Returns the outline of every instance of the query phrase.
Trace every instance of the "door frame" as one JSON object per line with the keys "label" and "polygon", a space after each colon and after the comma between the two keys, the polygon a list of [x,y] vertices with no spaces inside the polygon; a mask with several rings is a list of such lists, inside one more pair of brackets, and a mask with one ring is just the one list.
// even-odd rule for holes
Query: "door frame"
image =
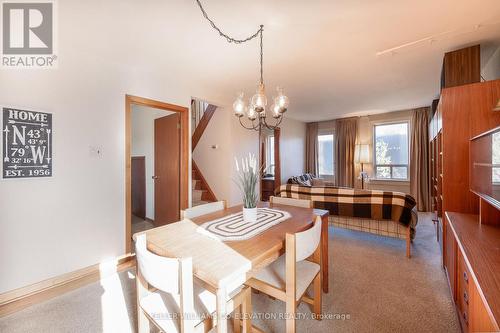
{"label": "door frame", "polygon": [[125,232],[125,248],[127,254],[131,252],[131,136],[132,132],[131,115],[131,105],[140,105],[180,113],[180,144],[181,142],[180,152],[180,209],[184,209],[188,208],[189,186],[189,130],[188,126],[189,116],[189,108],[159,101],[127,94],[125,97]]}

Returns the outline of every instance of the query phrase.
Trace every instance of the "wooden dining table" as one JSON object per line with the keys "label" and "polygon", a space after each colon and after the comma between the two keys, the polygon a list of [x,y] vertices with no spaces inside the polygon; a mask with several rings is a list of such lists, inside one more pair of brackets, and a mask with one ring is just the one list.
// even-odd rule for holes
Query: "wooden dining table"
{"label": "wooden dining table", "polygon": [[247,240],[222,242],[197,232],[201,224],[240,212],[243,209],[241,205],[231,207],[194,218],[189,221],[182,221],[146,231],[148,249],[158,255],[170,257],[192,257],[193,265],[193,274],[208,289],[215,293],[217,300],[217,332],[222,333],[227,332],[227,315],[225,311],[227,296],[235,286],[243,284],[253,273],[273,262],[285,251],[285,238],[287,233],[296,233],[310,228],[317,215],[321,217],[322,221],[321,251],[322,259],[322,285],[324,293],[328,293],[328,211],[316,209],[274,204],[261,202],[257,207],[269,207],[288,212],[291,217],[284,221]]}

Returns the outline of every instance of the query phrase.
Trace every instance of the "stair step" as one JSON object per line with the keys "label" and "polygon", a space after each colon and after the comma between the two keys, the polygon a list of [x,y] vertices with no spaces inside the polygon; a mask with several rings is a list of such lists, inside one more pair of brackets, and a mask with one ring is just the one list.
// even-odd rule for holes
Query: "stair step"
{"label": "stair step", "polygon": [[199,200],[200,201],[195,201],[193,200],[192,204],[193,208],[195,206],[206,204],[210,202]]}
{"label": "stair step", "polygon": [[205,190],[201,190],[193,189],[192,192],[192,196],[193,202],[196,201],[201,201],[204,192],[208,192]]}

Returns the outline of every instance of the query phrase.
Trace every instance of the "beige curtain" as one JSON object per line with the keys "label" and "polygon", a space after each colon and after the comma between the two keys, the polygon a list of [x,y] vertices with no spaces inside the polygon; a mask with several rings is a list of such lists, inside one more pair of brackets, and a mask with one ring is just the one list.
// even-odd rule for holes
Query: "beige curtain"
{"label": "beige curtain", "polygon": [[430,112],[430,107],[423,107],[412,111],[412,119],[410,163],[410,192],[417,202],[417,209],[420,211],[430,211],[430,194],[429,171],[429,137],[428,128]]}
{"label": "beige curtain", "polygon": [[337,186],[354,187],[355,178],[354,163],[354,157],[357,132],[357,128],[358,118],[347,118],[345,119],[338,119],[336,122],[336,128],[335,132],[336,140],[336,176],[335,174]]}
{"label": "beige curtain", "polygon": [[311,173],[318,176],[318,122],[308,123],[306,125],[306,172]]}

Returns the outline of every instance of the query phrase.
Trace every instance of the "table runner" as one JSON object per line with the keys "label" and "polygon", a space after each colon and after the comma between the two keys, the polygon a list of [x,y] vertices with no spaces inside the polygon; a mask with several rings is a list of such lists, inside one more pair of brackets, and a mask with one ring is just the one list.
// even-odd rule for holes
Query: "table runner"
{"label": "table runner", "polygon": [[291,217],[288,212],[267,208],[257,208],[257,221],[251,222],[247,222],[243,221],[243,212],[233,214],[211,221],[205,223],[201,225],[199,231],[222,241],[239,241],[249,239],[257,235]]}

